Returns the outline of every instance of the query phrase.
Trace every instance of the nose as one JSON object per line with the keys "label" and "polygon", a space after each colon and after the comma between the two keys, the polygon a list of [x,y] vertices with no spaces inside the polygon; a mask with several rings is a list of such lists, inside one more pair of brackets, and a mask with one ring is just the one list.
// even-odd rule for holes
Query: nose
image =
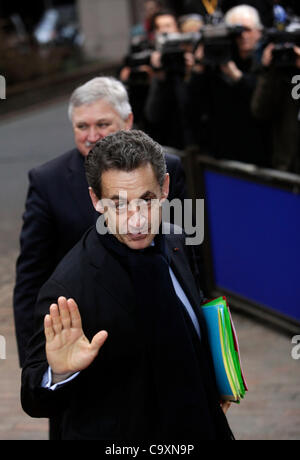
{"label": "nose", "polygon": [[100,130],[96,127],[93,127],[93,126],[89,128],[87,140],[91,143],[95,143],[103,137],[101,134]]}
{"label": "nose", "polygon": [[145,230],[146,225],[146,216],[142,215],[140,211],[135,211],[129,219],[128,222],[128,229],[129,233],[135,234],[140,233],[144,230]]}

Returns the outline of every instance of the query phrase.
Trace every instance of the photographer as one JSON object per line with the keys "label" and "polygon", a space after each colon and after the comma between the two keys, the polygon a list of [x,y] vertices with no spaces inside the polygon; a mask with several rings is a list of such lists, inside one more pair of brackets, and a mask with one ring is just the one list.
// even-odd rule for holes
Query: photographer
{"label": "photographer", "polygon": [[270,43],[265,49],[262,60],[263,68],[258,79],[257,87],[253,95],[252,104],[253,114],[260,120],[266,120],[271,123],[272,141],[272,167],[279,170],[292,172],[300,174],[300,134],[299,136],[300,124],[299,118],[300,110],[300,106],[299,99],[292,98],[292,80],[293,76],[300,73],[300,47],[294,46],[294,62],[287,65],[283,65],[274,52],[275,48],[275,43]]}
{"label": "photographer", "polygon": [[[196,51],[196,62],[190,82],[189,89],[188,109],[190,122],[193,130],[193,142],[199,145],[202,151],[216,157],[256,164],[262,166],[268,165],[269,145],[269,140],[267,127],[252,116],[250,106],[252,95],[256,85],[256,77],[255,70],[257,63],[257,54],[262,34],[262,27],[257,10],[247,5],[242,5],[228,11],[225,17],[225,25],[221,25],[218,30],[210,29],[210,34],[216,35],[217,38],[206,38]],[[227,35],[221,40],[217,33],[221,28],[228,29]],[[243,26],[233,33],[230,27]]]}
{"label": "photographer", "polygon": [[125,58],[121,68],[117,74],[117,78],[125,85],[129,95],[135,120],[135,126],[146,131],[147,131],[147,122],[144,115],[144,108],[148,93],[153,72],[150,61],[152,51],[152,45],[145,35],[138,35],[131,38],[130,46],[128,55]]}
{"label": "photographer", "polygon": [[157,49],[152,53],[151,62],[154,72],[149,91],[145,109],[146,120],[151,124],[150,133],[155,140],[164,145],[179,149],[183,148],[188,144],[189,134],[189,129],[186,118],[185,110],[187,94],[186,79],[193,63],[193,55],[187,46],[182,44],[177,44],[176,40],[172,42],[171,37],[177,36],[180,32],[176,17],[170,12],[166,10],[159,13],[154,17],[153,22],[156,41],[163,43],[161,49]]}
{"label": "photographer", "polygon": [[159,0],[144,0],[143,7],[143,18],[141,23],[134,26],[131,32],[130,44],[128,53],[125,57],[121,67],[118,72],[117,76],[127,88],[135,117],[135,126],[146,131],[147,131],[147,122],[144,115],[144,108],[153,72],[150,60],[151,54],[153,50],[153,18],[162,8],[162,2]]}

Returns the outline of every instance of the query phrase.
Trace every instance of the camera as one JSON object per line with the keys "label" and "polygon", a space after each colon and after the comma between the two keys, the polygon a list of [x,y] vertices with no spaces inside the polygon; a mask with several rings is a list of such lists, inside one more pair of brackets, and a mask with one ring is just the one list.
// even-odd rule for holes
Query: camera
{"label": "camera", "polygon": [[196,32],[194,33],[178,33],[162,34],[157,37],[155,46],[157,50],[161,52],[161,59],[162,67],[168,74],[185,75],[185,60],[184,55],[187,50],[193,51],[199,42],[201,38],[201,34]]}
{"label": "camera", "polygon": [[148,74],[140,69],[141,66],[149,66],[152,64],[150,62],[151,54],[153,51],[148,40],[143,36],[137,36],[132,38],[130,45],[130,49],[125,61],[125,65],[130,67],[131,71],[130,74],[129,83],[134,84],[144,84],[148,82]]}
{"label": "camera", "polygon": [[132,69],[138,68],[139,66],[146,65],[150,65],[150,59],[152,51],[149,41],[145,37],[141,36],[137,36],[132,38],[130,45],[129,53],[126,59],[126,64]]}
{"label": "camera", "polygon": [[273,56],[272,65],[277,68],[285,68],[294,67],[296,63],[296,54],[293,47],[297,46],[300,47],[300,22],[289,24],[286,29],[281,31],[276,29],[268,29],[265,34],[267,43],[274,43],[275,47],[273,51]]}
{"label": "camera", "polygon": [[235,39],[242,34],[245,29],[243,26],[229,26],[223,23],[215,25],[207,25],[202,28],[202,42],[204,46],[204,59],[201,63],[205,65],[214,66],[223,65],[234,59],[236,55],[236,44]]}

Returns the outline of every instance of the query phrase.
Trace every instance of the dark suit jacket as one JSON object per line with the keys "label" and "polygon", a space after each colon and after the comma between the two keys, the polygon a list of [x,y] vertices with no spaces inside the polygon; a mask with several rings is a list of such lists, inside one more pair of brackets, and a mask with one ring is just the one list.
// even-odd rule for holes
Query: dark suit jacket
{"label": "dark suit jacket", "polygon": [[[93,225],[99,215],[94,209],[89,194],[84,168],[84,158],[76,148],[66,153],[29,172],[29,187],[20,240],[21,249],[16,268],[16,283],[14,291],[14,308],[15,324],[21,368],[24,363],[26,346],[33,332],[33,312],[38,293],[41,287],[50,276],[61,259],[79,240],[87,229]],[[169,199],[178,198],[182,200],[186,197],[185,178],[180,159],[174,155],[166,154],[167,169],[170,175],[170,190]]]}
{"label": "dark suit jacket", "polygon": [[[36,333],[30,341],[27,360],[23,369],[21,398],[23,409],[32,417],[51,417],[59,415],[62,417],[61,432],[62,439],[96,439],[117,440],[124,439],[140,440],[151,434],[151,419],[155,421],[155,414],[150,414],[153,407],[150,389],[151,381],[143,350],[143,342],[138,325],[136,303],[131,281],[125,268],[102,245],[95,229],[91,228],[68,254],[59,265],[52,276],[41,289],[36,306]],[[107,329],[109,336],[94,362],[71,381],[54,391],[41,388],[42,378],[48,367],[45,352],[45,338],[43,330],[43,319],[51,303],[56,302],[59,296],[73,297],[77,303],[81,314],[84,332],[89,340],[101,329]],[[208,349],[205,327],[199,306],[201,301],[193,275],[189,267],[183,235],[166,235],[167,246],[171,259],[171,266],[186,294],[198,318],[201,328],[202,346]],[[214,377],[211,391],[215,391],[215,400],[221,423],[227,423],[218,401]],[[211,358],[208,352],[210,364]]]}

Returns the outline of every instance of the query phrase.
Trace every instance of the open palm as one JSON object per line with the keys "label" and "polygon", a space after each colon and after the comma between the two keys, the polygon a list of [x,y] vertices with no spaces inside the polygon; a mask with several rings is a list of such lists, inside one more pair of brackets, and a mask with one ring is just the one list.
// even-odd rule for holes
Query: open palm
{"label": "open palm", "polygon": [[46,339],[46,352],[48,363],[55,375],[62,375],[77,372],[83,370],[89,366],[95,358],[107,337],[107,331],[99,331],[93,338],[90,343],[83,332],[80,314],[76,302],[72,299],[67,299],[64,297],[59,297],[57,304],[51,304],[49,314],[45,316],[44,324],[44,328]]}

